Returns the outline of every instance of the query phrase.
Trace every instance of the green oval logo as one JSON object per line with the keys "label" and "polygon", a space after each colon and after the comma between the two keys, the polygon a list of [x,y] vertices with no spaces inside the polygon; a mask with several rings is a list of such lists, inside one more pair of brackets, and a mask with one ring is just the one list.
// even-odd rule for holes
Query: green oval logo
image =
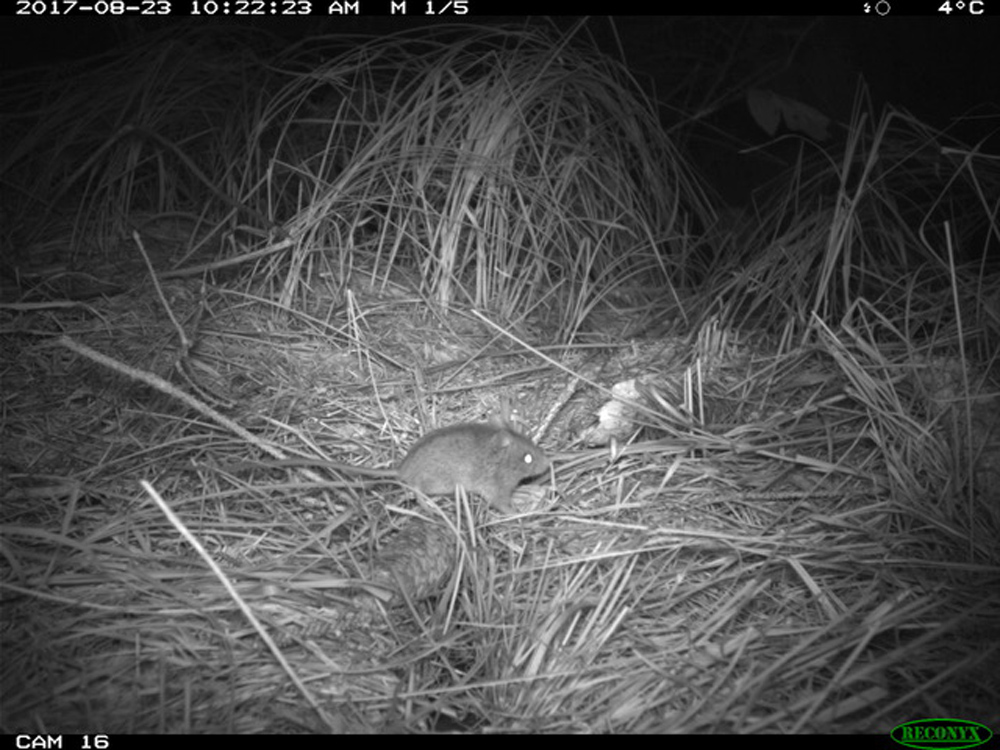
{"label": "green oval logo", "polygon": [[897,726],[889,733],[892,739],[902,745],[923,750],[957,750],[979,746],[988,741],[993,734],[989,728],[979,723],[964,720],[939,718],[911,721]]}

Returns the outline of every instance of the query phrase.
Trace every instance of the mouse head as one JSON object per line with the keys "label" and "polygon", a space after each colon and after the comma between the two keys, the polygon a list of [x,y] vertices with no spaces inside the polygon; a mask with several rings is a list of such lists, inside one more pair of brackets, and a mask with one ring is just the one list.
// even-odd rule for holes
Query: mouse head
{"label": "mouse head", "polygon": [[499,429],[493,439],[494,447],[498,455],[502,456],[506,468],[520,479],[524,479],[540,475],[549,469],[550,463],[543,450],[528,439],[509,429]]}

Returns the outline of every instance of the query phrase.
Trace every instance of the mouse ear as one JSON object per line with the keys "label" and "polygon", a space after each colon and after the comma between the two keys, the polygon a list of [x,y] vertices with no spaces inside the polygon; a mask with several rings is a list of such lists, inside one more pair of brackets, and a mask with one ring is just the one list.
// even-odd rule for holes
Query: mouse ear
{"label": "mouse ear", "polygon": [[493,441],[497,450],[504,451],[508,449],[513,442],[513,438],[512,434],[508,429],[504,428],[505,429],[498,429],[493,437]]}

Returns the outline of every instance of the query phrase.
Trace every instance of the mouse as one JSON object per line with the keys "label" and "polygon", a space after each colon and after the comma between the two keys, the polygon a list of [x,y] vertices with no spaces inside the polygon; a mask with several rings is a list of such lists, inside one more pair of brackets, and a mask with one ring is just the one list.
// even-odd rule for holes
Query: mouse
{"label": "mouse", "polygon": [[396,469],[375,469],[319,459],[289,459],[265,464],[269,466],[326,466],[346,472],[397,479],[404,485],[429,496],[453,495],[457,486],[480,496],[497,509],[509,512],[513,510],[512,495],[520,482],[541,475],[549,469],[550,462],[544,451],[529,439],[507,425],[487,423],[461,423],[434,430],[419,438]]}
{"label": "mouse", "polygon": [[507,426],[482,423],[464,423],[437,429],[425,435],[416,442],[398,467],[399,478],[405,484],[429,496],[454,494],[456,486],[479,495],[499,510],[512,511],[511,496],[521,481],[538,476],[549,469],[550,463],[544,451],[526,437]]}

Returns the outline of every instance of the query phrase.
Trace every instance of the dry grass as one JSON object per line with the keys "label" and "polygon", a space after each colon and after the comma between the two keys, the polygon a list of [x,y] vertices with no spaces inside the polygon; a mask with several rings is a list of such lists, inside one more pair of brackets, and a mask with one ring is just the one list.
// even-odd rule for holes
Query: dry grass
{"label": "dry grass", "polygon": [[[996,370],[1000,285],[964,228],[985,225],[995,242],[996,163],[893,111],[872,124],[861,101],[842,158],[804,159],[742,232],[708,237],[720,253],[706,259],[688,229],[716,225],[713,211],[626,71],[572,35],[448,27],[375,42],[314,39],[256,66],[214,45],[210,29],[189,35],[181,53],[165,37],[101,60],[42,100],[38,81],[10,93],[0,111],[26,111],[18,102],[45,102],[3,125],[16,137],[0,171],[20,222],[3,230],[21,274],[17,300],[4,296],[0,591],[3,597],[1,727],[4,732],[628,731],[725,732],[883,731],[906,719],[944,715],[995,723],[1000,717],[1000,580]],[[518,514],[504,518],[469,497],[416,503],[395,483],[318,465],[292,469],[274,460],[293,457],[388,468],[429,427],[517,411],[555,458],[554,482],[517,498]],[[45,207],[24,197],[55,195]]]}

